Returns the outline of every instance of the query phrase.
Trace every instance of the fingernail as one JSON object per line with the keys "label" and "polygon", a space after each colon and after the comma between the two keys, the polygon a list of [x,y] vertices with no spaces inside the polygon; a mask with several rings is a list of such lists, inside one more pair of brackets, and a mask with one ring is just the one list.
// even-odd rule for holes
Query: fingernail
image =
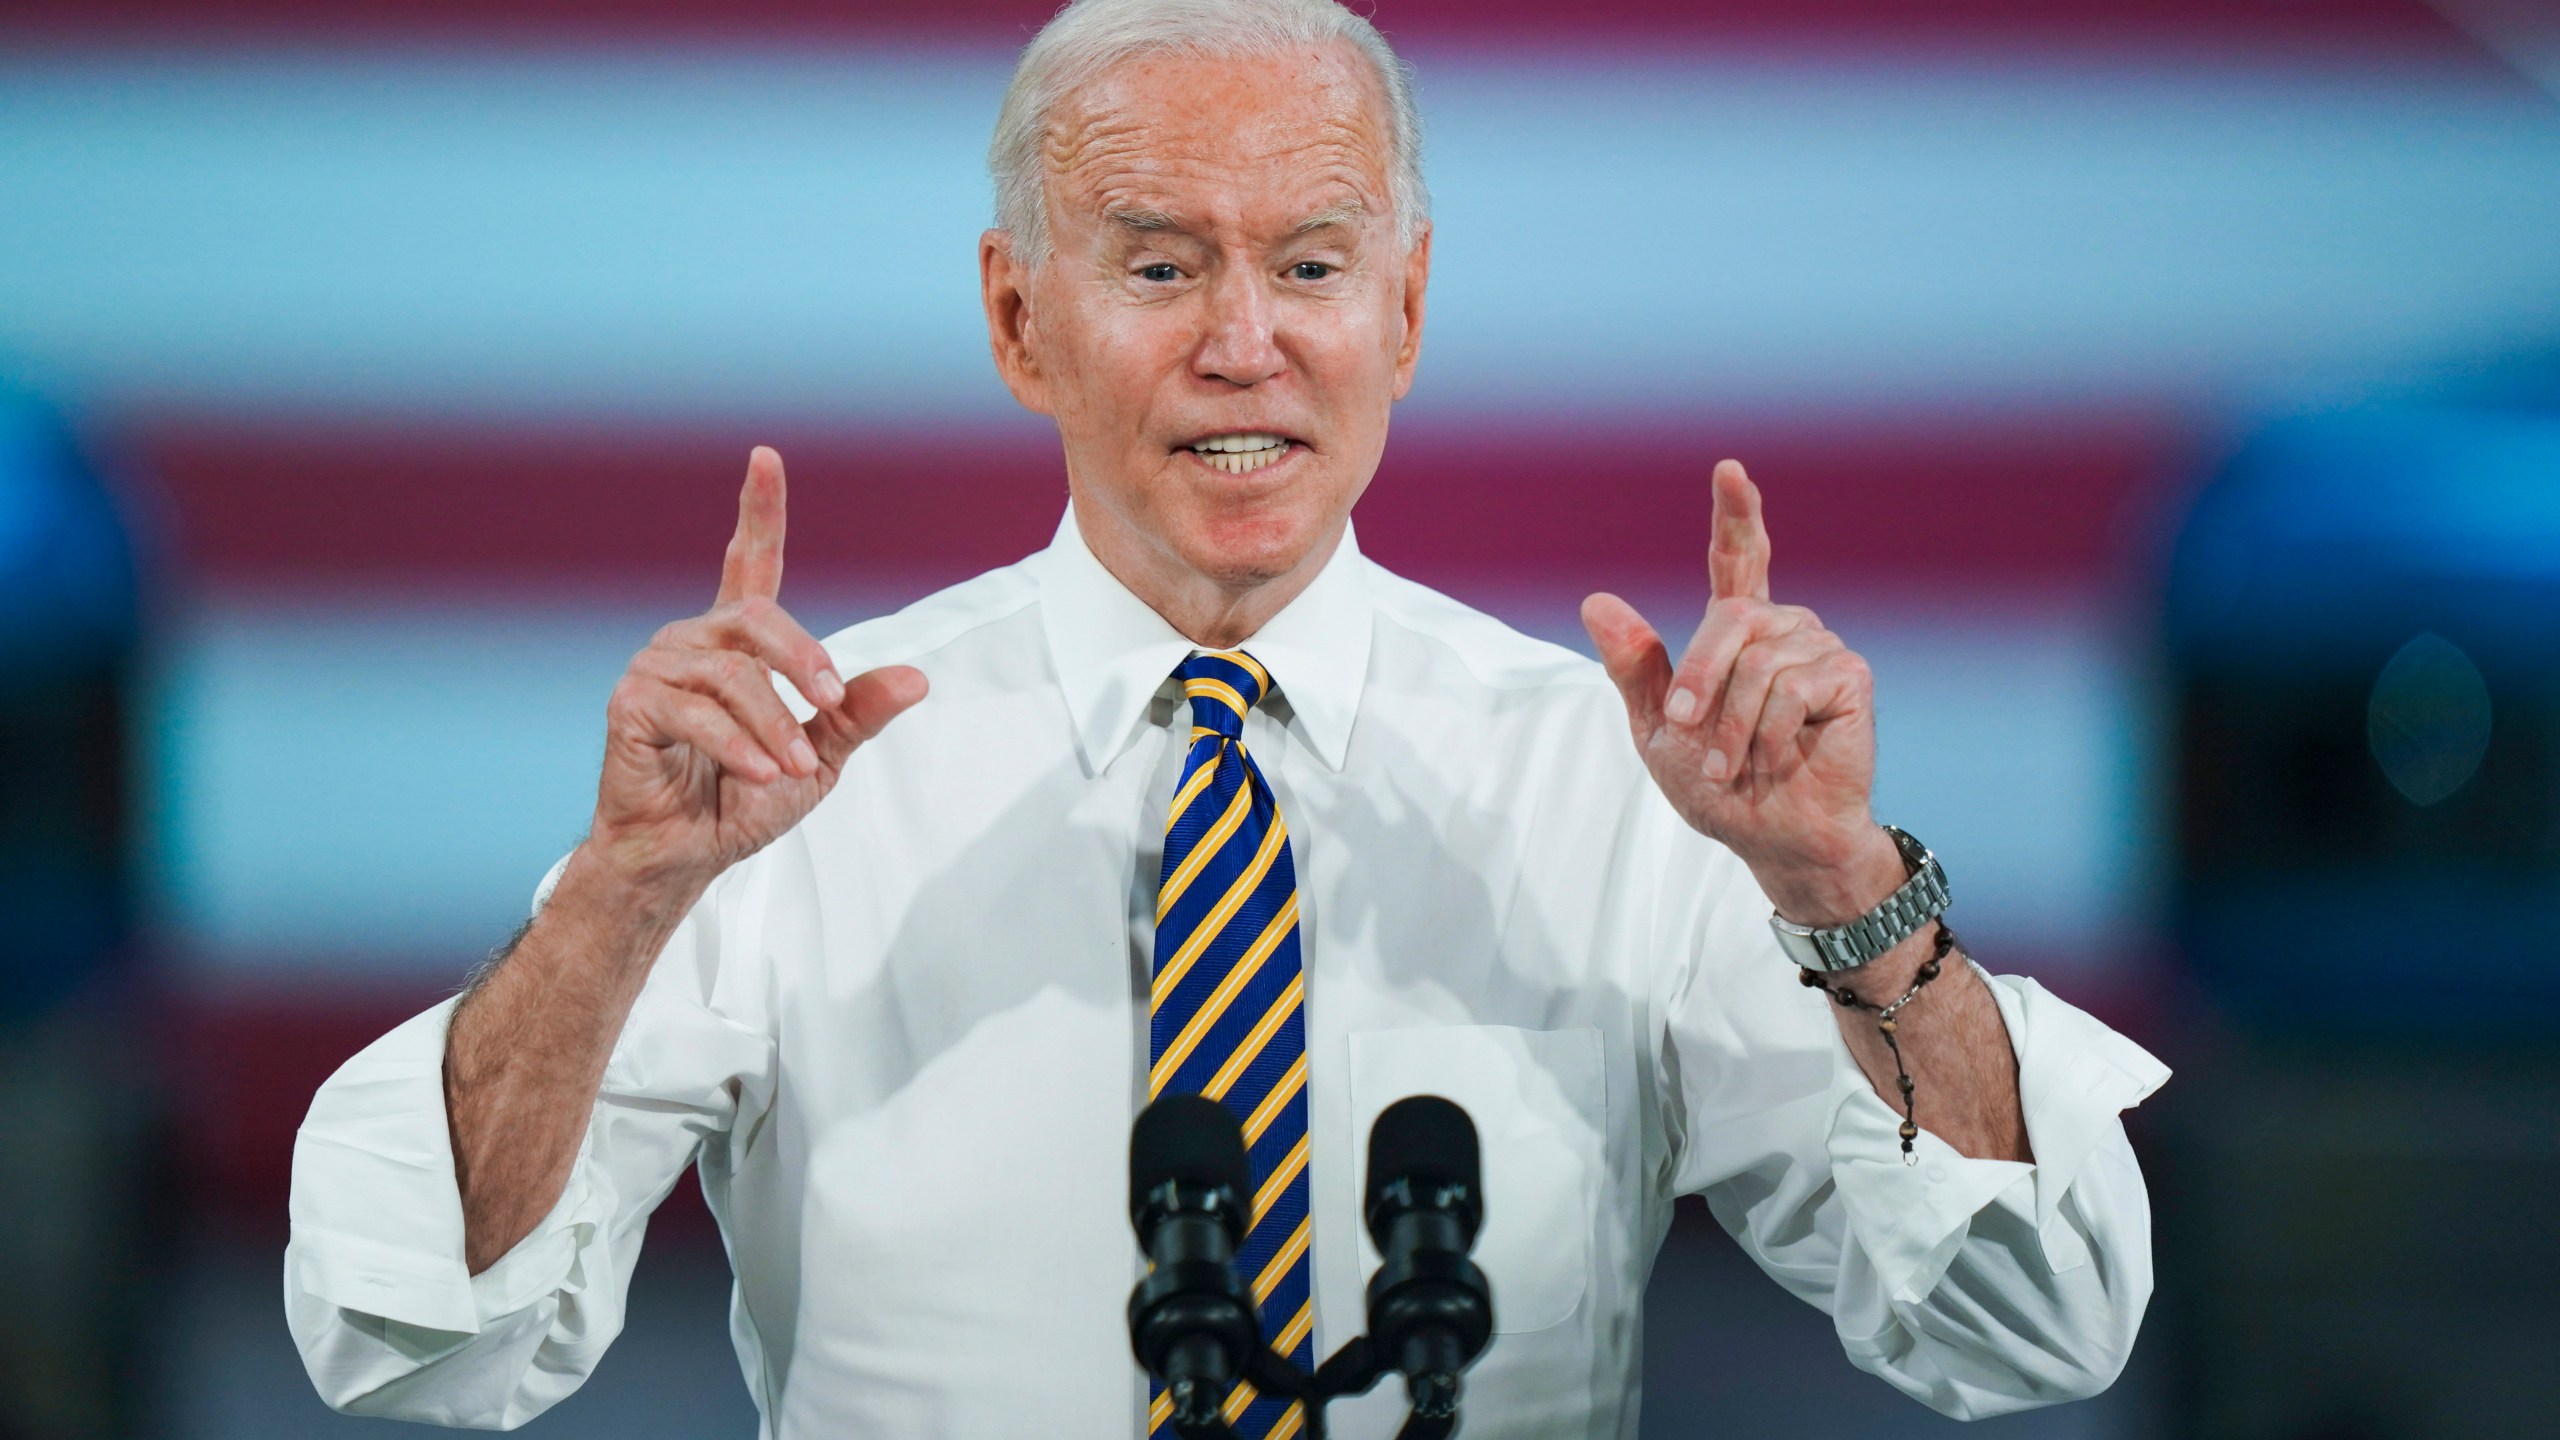
{"label": "fingernail", "polygon": [[817,766],[817,758],[813,749],[806,739],[797,739],[791,745],[789,754],[795,771],[803,775],[813,774]]}
{"label": "fingernail", "polygon": [[1719,749],[1710,749],[1704,758],[1703,769],[1708,779],[1715,781],[1722,781],[1728,778],[1729,762],[1728,757]]}
{"label": "fingernail", "polygon": [[1700,711],[1700,703],[1694,691],[1683,688],[1674,688],[1669,695],[1665,708],[1668,716],[1673,722],[1685,725],[1694,722]]}
{"label": "fingernail", "polygon": [[845,688],[841,678],[831,668],[820,670],[814,679],[819,692],[814,698],[824,708],[833,708],[841,704],[845,695]]}

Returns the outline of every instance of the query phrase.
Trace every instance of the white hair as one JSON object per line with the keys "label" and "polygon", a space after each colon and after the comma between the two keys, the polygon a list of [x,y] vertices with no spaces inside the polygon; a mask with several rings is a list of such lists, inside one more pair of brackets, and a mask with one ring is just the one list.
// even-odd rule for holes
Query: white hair
{"label": "white hair", "polygon": [[1154,51],[1199,56],[1263,55],[1346,42],[1371,64],[1386,98],[1391,135],[1389,196],[1400,244],[1410,247],[1429,209],[1421,171],[1419,122],[1408,68],[1369,21],[1332,0],[1073,0],[1048,22],[1023,51],[1005,95],[989,150],[997,224],[1011,236],[1016,255],[1029,266],[1044,263],[1051,249],[1045,202],[1043,143],[1055,108],[1072,93],[1126,59]]}

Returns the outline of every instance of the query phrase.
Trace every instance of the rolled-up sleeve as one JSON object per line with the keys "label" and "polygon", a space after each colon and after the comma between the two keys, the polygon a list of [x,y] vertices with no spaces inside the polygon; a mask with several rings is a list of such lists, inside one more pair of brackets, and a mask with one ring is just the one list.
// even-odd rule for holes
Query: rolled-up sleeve
{"label": "rolled-up sleeve", "polygon": [[1696,1193],[1769,1275],[1830,1315],[1851,1361],[1950,1417],[1979,1418],[2092,1395],[2113,1382],[2127,1360],[2153,1285],[2147,1193],[2118,1117],[2166,1081],[2168,1070],[2141,1048],[2028,979],[1987,975],[2016,1055],[2033,1164],[1966,1158],[1927,1130],[1928,1077],[1919,1075],[1922,1131],[1909,1164],[1899,1149],[1900,1116],[1877,1095],[1851,1056],[1826,1001],[1801,985],[1766,929],[1767,903],[1740,864],[1721,851],[1683,866],[1695,900],[1667,893],[1659,910],[1672,954],[1662,1054],[1676,1193]]}
{"label": "rolled-up sleeve", "polygon": [[581,1385],[624,1322],[624,1300],[649,1216],[707,1143],[734,1134],[769,1101],[774,1050],[751,984],[722,969],[717,901],[707,896],[663,951],[616,1044],[573,1170],[558,1202],[525,1238],[480,1275],[470,1275],[441,1074],[451,999],[407,1021],[348,1061],[319,1091],[296,1138],[284,1283],[288,1320],[316,1389],[335,1410],[472,1428],[513,1429]]}

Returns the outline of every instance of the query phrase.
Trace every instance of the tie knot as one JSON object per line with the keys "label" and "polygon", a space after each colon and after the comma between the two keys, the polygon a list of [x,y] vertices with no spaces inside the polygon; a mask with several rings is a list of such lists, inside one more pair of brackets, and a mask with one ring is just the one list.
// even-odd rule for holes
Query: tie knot
{"label": "tie knot", "polygon": [[1245,651],[1234,650],[1197,653],[1178,666],[1173,675],[1180,681],[1191,708],[1194,726],[1231,738],[1241,738],[1245,714],[1270,691],[1269,673]]}

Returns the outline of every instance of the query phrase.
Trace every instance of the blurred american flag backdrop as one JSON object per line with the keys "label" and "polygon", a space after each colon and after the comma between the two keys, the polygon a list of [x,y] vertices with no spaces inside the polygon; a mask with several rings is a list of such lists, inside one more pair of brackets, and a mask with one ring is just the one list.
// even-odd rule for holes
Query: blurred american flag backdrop
{"label": "blurred american flag backdrop", "polygon": [[[1065,504],[1055,440],[996,383],[977,302],[974,245],[990,214],[983,151],[1013,54],[1048,13],[1039,0],[731,0],[13,0],[0,10],[0,374],[70,416],[164,566],[136,723],[141,898],[191,1209],[280,1236],[291,1129],[318,1078],[386,1023],[449,988],[520,919],[534,883],[585,825],[607,690],[655,627],[707,603],[749,445],[778,445],[792,474],[790,608],[821,635],[1040,546]],[[1579,0],[1375,0],[1376,22],[1416,66],[1437,240],[1425,357],[1357,526],[1372,556],[1529,630],[1580,646],[1579,597],[1609,587],[1682,633],[1704,600],[1708,470],[1738,455],[1767,491],[1778,598],[1812,604],[1877,667],[1883,750],[1878,810],[1948,855],[1967,936],[1994,967],[2035,972],[2139,1035],[2162,1005],[2163,733],[2150,621],[2170,532],[2201,479],[2264,417],[2446,390],[2540,363],[2560,337],[2560,22],[2531,0]],[[294,1426],[329,1420],[306,1393],[273,1401]]]}

